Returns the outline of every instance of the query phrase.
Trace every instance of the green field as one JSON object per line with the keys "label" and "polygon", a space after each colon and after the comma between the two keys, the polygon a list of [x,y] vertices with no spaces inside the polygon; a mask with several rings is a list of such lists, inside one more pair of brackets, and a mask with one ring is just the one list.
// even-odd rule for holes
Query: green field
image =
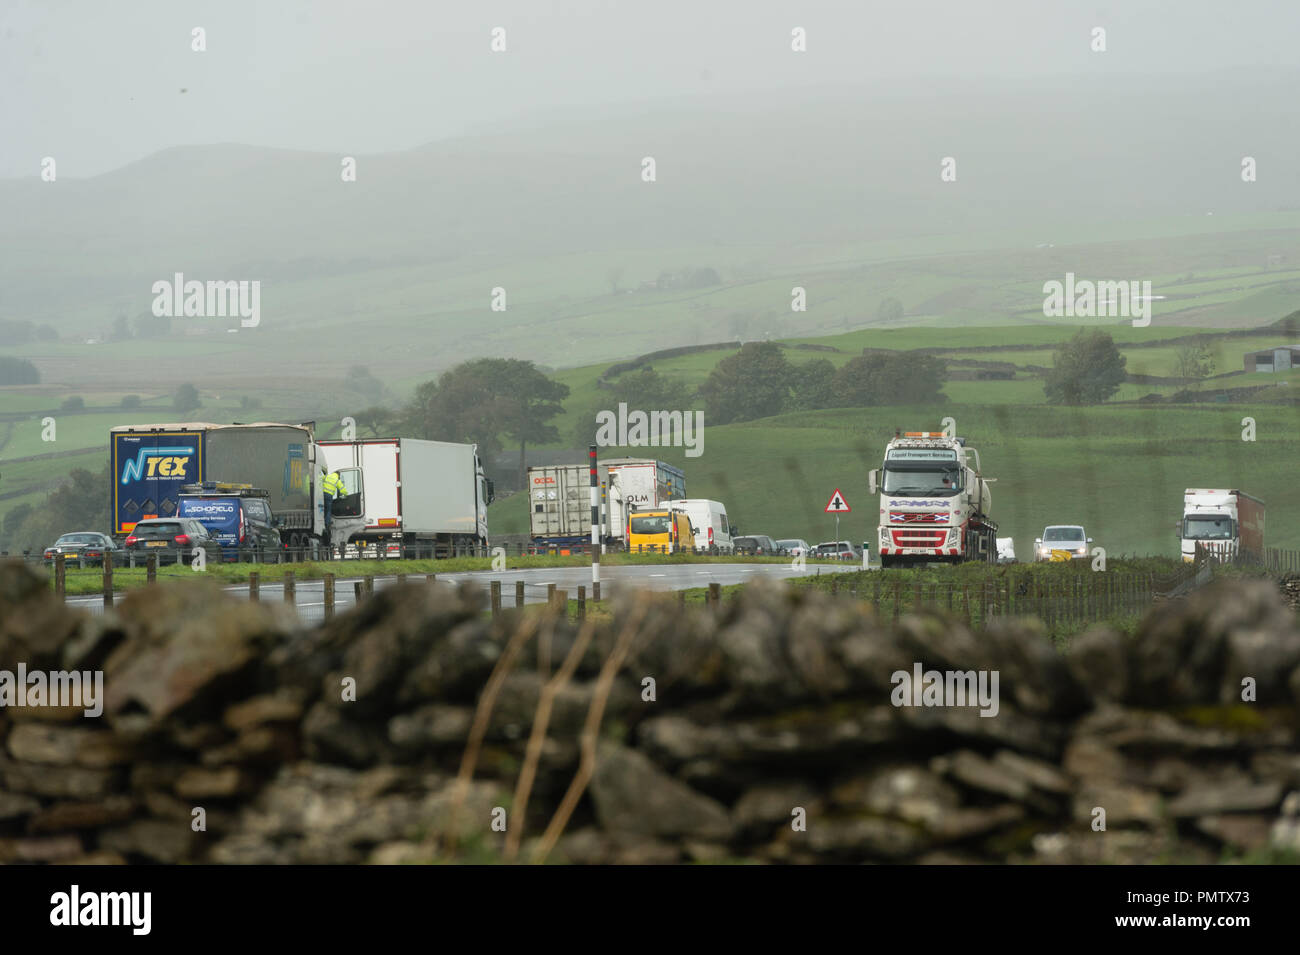
{"label": "green field", "polygon": [[[1241,487],[1268,504],[1267,545],[1300,549],[1300,515],[1293,489],[1300,444],[1297,410],[1281,405],[1106,406],[1082,408],[952,402],[936,406],[845,409],[798,413],[733,425],[707,426],[703,454],[691,460],[679,449],[610,449],[607,454],[652,454],[686,470],[688,496],[720,499],[742,532],[804,538],[814,543],[833,539],[835,520],[822,511],[832,492],[839,487],[854,511],[840,520],[840,539],[875,541],[878,503],[867,494],[867,471],[880,466],[884,446],[895,430],[939,430],[942,417],[954,417],[958,432],[980,451],[985,474],[993,479],[993,512],[1001,536],[1012,536],[1022,560],[1045,524],[1082,523],[1109,555],[1175,555],[1184,487]],[[493,533],[527,533],[527,501],[515,494],[489,509]],[[1255,417],[1258,439],[1243,442],[1241,419]]]}
{"label": "green field", "polygon": [[[1046,523],[1082,523],[1111,554],[1171,554],[1184,486],[1239,486],[1269,503],[1268,544],[1300,548],[1289,491],[1297,455],[1297,411],[1281,400],[1300,385],[1300,373],[1229,375],[1204,382],[1203,388],[1271,386],[1248,404],[1139,405],[1118,403],[1078,409],[1045,406],[1041,380],[1022,366],[1051,364],[1052,346],[1072,334],[1074,328],[1002,328],[951,330],[928,328],[852,332],[803,342],[834,347],[834,352],[791,349],[786,354],[795,363],[825,357],[840,365],[865,347],[941,349],[942,356],[1009,362],[1022,367],[1013,380],[947,382],[944,402],[932,407],[879,407],[798,413],[732,425],[706,425],[703,456],[688,460],[680,449],[621,449],[623,454],[655,455],[686,469],[689,495],[721,499],[742,531],[818,541],[832,539],[835,522],[821,511],[832,491],[839,486],[855,510],[841,520],[841,538],[874,541],[876,503],[866,496],[866,471],[879,466],[884,443],[894,430],[938,429],[944,416],[956,418],[959,431],[981,450],[986,473],[994,478],[994,515],[1023,556]],[[56,414],[57,443],[42,442],[40,413],[5,422],[0,467],[3,477],[0,517],[21,503],[34,503],[75,466],[97,471],[103,466],[108,428],[115,424],[173,419],[166,396],[150,396],[147,407],[127,413],[113,409],[120,393],[86,393],[87,413]],[[1120,326],[1111,329],[1135,373],[1170,374],[1176,348],[1146,343],[1206,330]],[[565,369],[555,375],[572,389],[565,415],[555,421],[565,448],[573,438],[580,414],[608,399],[595,382],[609,363]],[[720,348],[652,362],[654,368],[696,387],[733,348]],[[493,535],[527,533],[527,506],[522,496],[504,496],[489,510]],[[1278,342],[1277,335],[1209,338],[1221,368],[1240,368],[1241,353]],[[205,406],[185,417],[201,420],[240,420],[237,397],[204,395]],[[1153,393],[1169,397],[1184,386],[1172,383],[1123,384],[1115,401],[1132,401]],[[290,409],[268,408],[241,417],[299,419]],[[5,464],[8,460],[46,453],[50,447],[84,453]],[[1241,441],[1242,418],[1256,418],[1257,441]],[[1012,345],[1007,351],[964,351],[972,347]]]}

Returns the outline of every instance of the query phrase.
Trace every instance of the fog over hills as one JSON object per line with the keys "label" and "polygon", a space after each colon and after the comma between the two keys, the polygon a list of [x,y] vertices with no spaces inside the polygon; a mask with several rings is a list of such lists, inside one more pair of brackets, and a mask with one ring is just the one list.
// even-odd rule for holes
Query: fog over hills
{"label": "fog over hills", "polygon": [[[357,182],[341,182],[341,155],[228,144],[175,147],[90,179],[0,181],[0,318],[47,322],[63,333],[94,332],[118,314],[137,315],[150,308],[152,282],[173,277],[261,280],[265,332],[348,323],[359,313],[389,333],[448,311],[486,309],[491,287],[505,286],[518,301],[604,293],[607,267],[593,265],[578,283],[548,265],[557,256],[627,254],[620,281],[631,288],[668,268],[716,267],[725,282],[740,277],[748,256],[777,271],[809,247],[895,242],[902,260],[907,240],[947,235],[953,250],[988,252],[991,232],[1025,227],[1065,238],[1089,225],[1103,224],[1118,238],[1142,238],[1124,224],[1163,217],[1252,215],[1300,209],[1300,183],[1288,163],[1300,150],[1293,95],[1300,73],[1237,71],[1196,78],[1163,76],[916,82],[897,92],[840,88],[722,96],[560,111],[513,128],[433,141],[412,150],[357,156]],[[510,347],[478,338],[472,323],[456,350]],[[1258,182],[1241,182],[1242,156],[1257,159]],[[940,181],[942,158],[956,159],[956,182]],[[655,158],[657,182],[642,182],[641,161]],[[327,291],[330,280],[352,277],[346,295]]]}

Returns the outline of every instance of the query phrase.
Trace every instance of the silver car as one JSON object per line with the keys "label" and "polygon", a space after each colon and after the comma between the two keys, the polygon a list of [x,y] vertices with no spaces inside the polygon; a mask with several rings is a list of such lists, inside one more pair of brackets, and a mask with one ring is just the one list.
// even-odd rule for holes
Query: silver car
{"label": "silver car", "polygon": [[775,542],[779,552],[792,557],[802,556],[807,557],[811,549],[807,541],[800,539],[782,539]]}
{"label": "silver car", "polygon": [[1042,537],[1035,539],[1035,560],[1041,562],[1056,560],[1070,559],[1087,559],[1089,550],[1088,545],[1092,543],[1092,538],[1086,536],[1084,528],[1078,525],[1050,525],[1045,528]]}

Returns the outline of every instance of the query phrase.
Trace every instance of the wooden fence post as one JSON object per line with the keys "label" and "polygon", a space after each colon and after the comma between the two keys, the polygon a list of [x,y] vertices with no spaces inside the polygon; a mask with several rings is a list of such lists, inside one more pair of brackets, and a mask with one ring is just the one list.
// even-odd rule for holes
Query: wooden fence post
{"label": "wooden fence post", "polygon": [[105,560],[103,567],[103,603],[105,608],[111,608],[113,605],[113,568],[111,560]]}

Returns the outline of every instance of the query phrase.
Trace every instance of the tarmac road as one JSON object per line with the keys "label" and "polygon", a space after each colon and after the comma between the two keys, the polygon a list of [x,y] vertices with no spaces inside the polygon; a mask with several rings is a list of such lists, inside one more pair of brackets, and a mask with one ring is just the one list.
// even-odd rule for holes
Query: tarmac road
{"label": "tarmac road", "polygon": [[[715,582],[724,586],[748,582],[759,576],[778,579],[857,570],[859,565],[847,562],[843,565],[815,564],[796,572],[789,563],[719,563],[713,564],[601,565],[602,598],[606,598],[628,589],[645,589],[667,591],[703,587]],[[585,585],[591,594],[591,570],[589,566],[492,571],[464,571],[437,575],[437,585],[474,581],[487,591],[492,580],[501,580],[502,602],[507,608],[515,605],[516,581],[525,583],[525,603],[545,603],[549,583],[567,592],[570,599],[576,598],[578,586]],[[296,580],[295,601],[300,616],[307,621],[322,620],[324,611],[323,580]],[[346,610],[355,602],[355,585],[363,578],[338,576],[335,583],[335,612]],[[67,605],[94,611],[103,610],[102,594],[67,596]],[[266,580],[260,587],[260,600],[278,602],[284,600],[282,584]],[[396,584],[396,576],[374,578],[375,590]],[[247,596],[247,585],[233,585],[224,589],[236,596]],[[413,574],[408,580],[414,582],[424,581],[423,574]]]}

